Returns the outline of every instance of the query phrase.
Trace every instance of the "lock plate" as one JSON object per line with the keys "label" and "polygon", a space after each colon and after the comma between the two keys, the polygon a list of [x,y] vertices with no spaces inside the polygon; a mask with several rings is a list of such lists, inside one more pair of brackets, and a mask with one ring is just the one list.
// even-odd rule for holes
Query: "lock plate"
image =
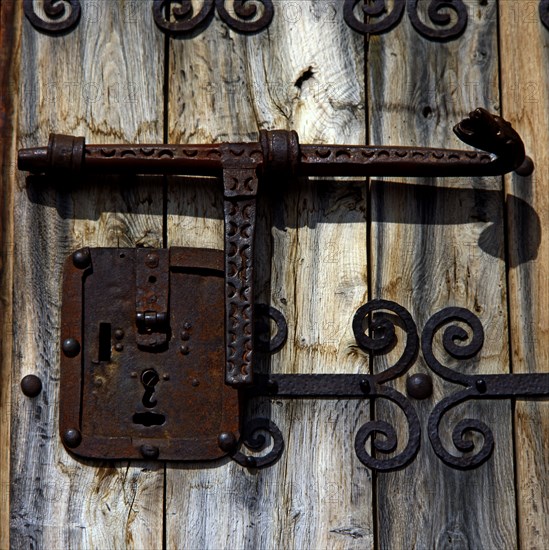
{"label": "lock plate", "polygon": [[65,448],[82,457],[109,459],[157,458],[163,460],[207,460],[219,458],[227,454],[219,448],[218,438],[221,433],[239,435],[239,413],[238,392],[224,383],[224,254],[218,250],[188,248],[150,249],[92,248],[77,251],[66,260],[64,272],[61,341],[60,431]]}

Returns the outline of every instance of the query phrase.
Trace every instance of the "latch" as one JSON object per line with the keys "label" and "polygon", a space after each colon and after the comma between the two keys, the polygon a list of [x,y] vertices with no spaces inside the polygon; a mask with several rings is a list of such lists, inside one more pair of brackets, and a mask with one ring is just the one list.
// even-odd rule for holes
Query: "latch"
{"label": "latch", "polygon": [[[52,134],[47,147],[20,150],[18,168],[33,172],[71,175],[101,173],[179,174],[220,176],[223,182],[225,251],[185,248],[159,249],[81,249],[67,259],[63,289],[60,425],[62,441],[71,452],[86,457],[120,459],[146,457],[167,460],[206,460],[228,455],[247,467],[262,467],[273,463],[283,450],[283,436],[270,419],[242,420],[243,403],[251,396],[369,399],[386,398],[402,408],[410,425],[406,449],[395,457],[380,459],[365,451],[366,440],[372,438],[375,451],[391,454],[396,447],[395,431],[382,421],[369,422],[356,434],[355,447],[360,460],[371,468],[384,471],[404,467],[418,452],[421,427],[410,400],[384,383],[405,374],[417,358],[419,343],[416,326],[409,313],[396,303],[376,299],[358,310],[353,326],[358,346],[372,353],[383,354],[394,347],[395,327],[380,312],[391,312],[405,326],[408,340],[402,358],[382,374],[276,375],[254,373],[254,355],[262,348],[275,352],[284,344],[285,318],[274,309],[254,304],[253,281],[256,198],[262,186],[272,182],[295,181],[295,176],[480,176],[501,174],[514,170],[526,176],[534,169],[520,138],[507,121],[478,108],[453,129],[460,139],[482,151],[408,147],[331,145],[301,145],[293,131],[261,131],[259,142],[194,145],[87,145],[82,138]],[[510,391],[493,393],[490,380],[468,380],[457,379],[455,383],[474,384],[474,392],[467,390],[462,399],[509,396]],[[445,343],[453,356],[469,358],[480,349],[475,343],[466,353],[452,342],[468,338],[460,330],[452,332]],[[258,337],[257,330],[263,318],[272,317],[279,331],[273,341]],[[256,452],[266,447],[266,438],[257,434],[262,431],[271,433],[273,446],[264,457],[245,456],[239,449],[240,442]],[[411,397],[428,394],[428,380],[409,385]],[[432,370],[446,377],[429,355],[428,338],[422,340],[424,354]],[[470,312],[455,314],[479,330]],[[452,463],[436,446],[432,436],[433,446],[443,460]],[[476,466],[488,457],[469,461],[467,467]],[[521,379],[519,391],[532,382]],[[440,328],[438,318],[431,332]],[[375,434],[386,435],[381,443]]]}

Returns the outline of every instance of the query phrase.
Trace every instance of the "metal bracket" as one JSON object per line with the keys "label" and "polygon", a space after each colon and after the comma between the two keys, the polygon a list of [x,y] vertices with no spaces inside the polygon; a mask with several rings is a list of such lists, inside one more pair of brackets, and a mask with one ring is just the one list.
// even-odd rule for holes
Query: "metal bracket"
{"label": "metal bracket", "polygon": [[[272,422],[263,419],[243,428],[243,440],[254,451],[264,447],[265,439],[254,434],[261,429],[274,433],[275,447],[262,460],[246,457],[237,450],[239,423],[233,413],[239,397],[274,394],[278,397],[357,398],[388,398],[404,410],[410,426],[408,447],[396,457],[384,462],[365,454],[363,442],[378,431],[388,436],[384,444],[374,439],[374,449],[391,453],[396,447],[396,435],[384,422],[369,423],[359,433],[356,446],[359,458],[373,469],[388,470],[403,467],[415,456],[419,443],[419,424],[413,408],[401,394],[382,384],[404,374],[417,355],[417,339],[414,322],[404,309],[390,302],[372,302],[359,310],[353,327],[358,345],[373,353],[383,353],[394,337],[394,327],[385,327],[386,336],[381,339],[364,334],[363,320],[381,305],[399,315],[410,337],[403,357],[392,367],[379,375],[332,375],[327,376],[280,375],[266,379],[253,371],[254,352],[258,350],[254,313],[253,278],[256,199],[264,179],[293,179],[297,176],[473,176],[496,175],[516,170],[525,176],[533,171],[533,162],[525,155],[523,142],[508,122],[479,108],[453,128],[459,138],[482,151],[410,147],[330,145],[300,145],[295,131],[261,131],[259,142],[194,145],[86,145],[83,138],[53,134],[47,147],[20,150],[18,168],[33,172],[71,175],[100,173],[193,174],[220,176],[223,183],[225,234],[224,268],[208,267],[224,275],[224,283],[197,298],[176,267],[192,265],[199,271],[222,257],[218,251],[137,250],[118,252],[133,261],[132,276],[116,271],[116,279],[133,282],[130,297],[122,292],[121,284],[112,284],[102,296],[100,292],[114,273],[105,266],[119,264],[122,256],[113,262],[113,249],[78,250],[67,265],[63,309],[63,353],[63,369],[74,377],[62,379],[62,394],[71,395],[63,409],[62,434],[66,446],[90,457],[135,458],[140,449],[155,447],[157,458],[183,460],[216,458],[221,450],[242,464],[260,467],[271,463],[282,450],[281,436]],[[215,407],[215,423],[205,422],[199,433],[163,431],[162,424],[156,425],[157,432],[180,442],[176,445],[163,443],[155,436],[147,443],[141,443],[155,430],[130,425],[129,404],[125,405],[117,424],[125,424],[125,430],[105,436],[104,424],[121,411],[105,408],[98,416],[107,415],[100,422],[90,420],[105,402],[91,380],[98,369],[98,379],[116,380],[110,397],[126,396],[134,404],[136,388],[130,365],[140,364],[141,388],[149,395],[161,375],[154,366],[164,352],[171,354],[189,301],[201,304],[195,313],[200,320],[211,294],[216,315],[221,315],[221,334],[210,334],[206,324],[196,333],[199,340],[207,337],[207,348],[221,355],[201,368],[215,384],[211,391],[230,408],[209,401],[209,388],[180,396],[172,407],[183,403],[196,414],[208,416],[208,407]],[[112,324],[95,313],[95,299],[84,310],[80,304],[83,290],[97,284],[98,300],[107,310],[114,303],[132,304],[132,309],[116,320],[118,325],[134,323],[121,332],[132,334],[131,348],[140,352],[128,365],[101,358],[102,325]],[[208,450],[198,454],[196,444],[208,440]],[[280,315],[276,315],[280,335],[284,334],[284,322]],[[101,438],[124,440],[118,446],[101,440]],[[93,326],[96,332],[82,331],[82,318],[86,327]],[[108,355],[108,337],[104,337],[104,351]],[[218,377],[224,372],[224,383],[220,389]],[[212,445],[214,434],[219,448],[214,452]],[[81,358],[82,338],[87,355]],[[99,341],[99,351],[88,354]],[[271,342],[270,348],[278,348],[282,344]],[[452,461],[440,451],[442,460]],[[192,361],[188,368],[199,368]]]}

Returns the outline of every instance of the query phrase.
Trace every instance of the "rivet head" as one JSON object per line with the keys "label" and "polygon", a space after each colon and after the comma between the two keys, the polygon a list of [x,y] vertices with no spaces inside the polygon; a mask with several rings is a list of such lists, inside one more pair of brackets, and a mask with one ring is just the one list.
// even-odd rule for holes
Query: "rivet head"
{"label": "rivet head", "polygon": [[72,338],[68,338],[63,340],[62,347],[64,354],[68,357],[73,357],[77,356],[80,352],[80,343],[76,339]]}
{"label": "rivet head", "polygon": [[190,330],[192,328],[192,324],[190,322],[186,322],[184,325],[184,329],[186,330]]}
{"label": "rivet head", "polygon": [[88,267],[91,261],[90,253],[88,249],[80,249],[74,253],[72,258],[74,266],[80,269],[84,269]]}
{"label": "rivet head", "polygon": [[193,387],[198,387],[200,383],[198,379],[194,378],[191,383]]}
{"label": "rivet head", "polygon": [[119,352],[123,351],[124,347],[122,343],[119,343],[115,344],[115,349],[118,353]]}
{"label": "rivet head", "polygon": [[183,355],[188,355],[190,352],[190,348],[188,346],[184,345],[182,346],[181,346],[180,350]]}
{"label": "rivet head", "polygon": [[181,339],[184,341],[188,341],[190,338],[190,334],[188,332],[184,331],[181,334]]}
{"label": "rivet head", "polygon": [[371,387],[369,382],[367,379],[363,379],[360,383],[360,387],[363,393],[367,394],[370,393],[371,389]]}
{"label": "rivet head", "polygon": [[235,434],[231,432],[221,432],[218,437],[218,445],[222,451],[229,453],[235,450],[237,444],[237,440]]}
{"label": "rivet head", "polygon": [[277,380],[269,379],[267,383],[267,387],[269,394],[277,394],[278,392],[278,383],[275,381]]}
{"label": "rivet head", "polygon": [[41,393],[42,389],[42,383],[40,378],[34,375],[26,375],[21,381],[21,387],[22,391],[25,396],[33,398],[37,396]]}
{"label": "rivet head", "polygon": [[408,377],[406,381],[406,391],[409,396],[419,400],[426,399],[432,395],[433,391],[433,385],[431,376],[424,373],[418,373]]}
{"label": "rivet head", "polygon": [[248,456],[246,458],[246,467],[251,468],[252,468],[256,467],[257,463],[256,457]]}
{"label": "rivet head", "polygon": [[75,448],[79,446],[82,440],[81,432],[75,428],[69,428],[63,435],[63,440],[65,445],[70,448]]}
{"label": "rivet head", "polygon": [[145,444],[140,447],[140,452],[143,457],[147,459],[157,459],[159,455],[159,448],[155,446]]}
{"label": "rivet head", "polygon": [[154,268],[158,267],[159,263],[159,258],[157,254],[153,253],[149,253],[146,257],[145,264],[150,268]]}
{"label": "rivet head", "polygon": [[476,387],[480,394],[481,393],[485,393],[487,390],[487,385],[485,381],[481,379],[480,379],[476,381]]}
{"label": "rivet head", "polygon": [[123,339],[125,334],[123,330],[121,329],[116,329],[114,333],[114,335],[117,340],[121,340]]}

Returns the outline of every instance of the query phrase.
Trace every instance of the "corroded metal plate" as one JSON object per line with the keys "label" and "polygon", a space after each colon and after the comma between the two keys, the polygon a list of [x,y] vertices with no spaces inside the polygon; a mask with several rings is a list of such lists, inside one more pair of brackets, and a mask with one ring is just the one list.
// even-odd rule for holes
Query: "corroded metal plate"
{"label": "corroded metal plate", "polygon": [[[239,414],[238,391],[224,384],[224,256],[222,251],[190,248],[145,249],[97,248],[80,250],[66,260],[64,275],[61,340],[60,431],[65,448],[82,457],[109,459],[157,458],[163,460],[212,460],[226,455],[218,446],[219,433],[231,433],[239,438]],[[146,317],[150,322],[147,326],[136,321],[141,307],[141,322]]]}

